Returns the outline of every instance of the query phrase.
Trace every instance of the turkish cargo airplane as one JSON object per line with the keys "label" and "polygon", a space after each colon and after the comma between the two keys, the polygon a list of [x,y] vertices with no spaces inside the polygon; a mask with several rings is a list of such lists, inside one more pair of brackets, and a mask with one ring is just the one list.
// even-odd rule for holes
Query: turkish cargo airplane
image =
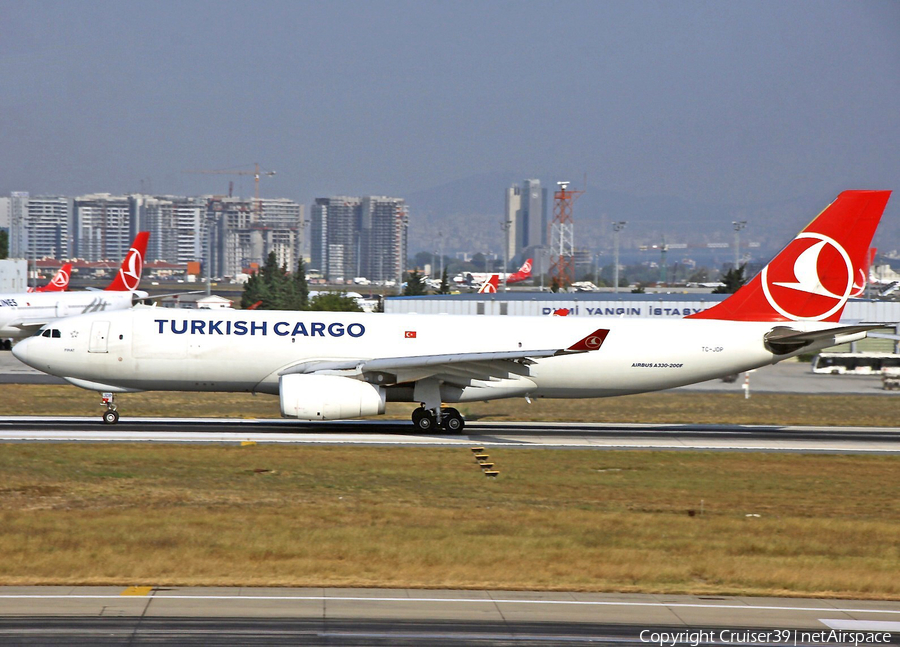
{"label": "turkish cargo airplane", "polygon": [[53,320],[71,315],[99,311],[117,310],[132,307],[133,298],[146,298],[147,292],[138,291],[149,232],[139,232],[113,280],[104,290],[18,293],[0,294],[0,339],[21,339],[27,337],[44,325]]}
{"label": "turkish cargo airplane", "polygon": [[418,430],[461,431],[465,423],[457,410],[441,404],[515,397],[582,398],[633,394],[681,386],[758,368],[793,356],[860,339],[878,325],[840,325],[839,320],[888,199],[889,191],[848,191],[841,194],[754,278],[731,297],[709,309],[679,320],[563,317],[509,317],[266,311],[182,311],[145,307],[73,317],[48,324],[40,333],[17,344],[12,352],[24,363],[84,388],[104,392],[105,422],[118,421],[114,394],[147,390],[257,392],[279,395],[282,415],[303,420],[340,419],[382,414],[388,401],[421,403],[411,416]]}
{"label": "turkish cargo airplane", "polygon": [[31,293],[38,292],[60,292],[67,291],[72,269],[71,263],[64,263],[52,278],[46,285],[28,289],[27,292]]}
{"label": "turkish cargo airplane", "polygon": [[463,284],[472,286],[481,284],[482,285],[496,275],[501,282],[505,280],[507,285],[517,283],[531,278],[532,272],[532,259],[528,258],[523,265],[514,273],[501,273],[497,274],[489,273],[473,273],[467,272],[456,275],[453,279],[454,283],[458,284]]}

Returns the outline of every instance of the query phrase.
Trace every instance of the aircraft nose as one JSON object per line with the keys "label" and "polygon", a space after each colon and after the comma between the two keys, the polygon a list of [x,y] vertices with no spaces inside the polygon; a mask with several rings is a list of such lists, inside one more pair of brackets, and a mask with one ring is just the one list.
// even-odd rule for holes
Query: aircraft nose
{"label": "aircraft nose", "polygon": [[14,357],[15,357],[20,361],[26,364],[28,364],[27,358],[28,356],[27,348],[31,340],[29,339],[24,339],[13,345],[11,351]]}

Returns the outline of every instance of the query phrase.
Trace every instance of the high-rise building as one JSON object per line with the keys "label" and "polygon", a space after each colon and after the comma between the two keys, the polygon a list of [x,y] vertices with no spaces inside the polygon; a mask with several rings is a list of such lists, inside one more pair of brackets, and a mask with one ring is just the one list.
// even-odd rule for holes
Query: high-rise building
{"label": "high-rise building", "polygon": [[[521,197],[521,188],[515,185],[506,189],[505,200],[505,217],[502,224],[504,232],[505,259],[513,259],[522,248],[521,243],[521,230],[519,226],[519,222],[522,202]],[[509,268],[504,268],[505,272]]]}
{"label": "high-rise building", "polygon": [[528,179],[523,182],[521,199],[522,203],[521,222],[524,230],[522,250],[528,248],[547,244],[547,190],[541,187],[540,179]]}
{"label": "high-rise building", "polygon": [[10,226],[10,198],[0,196],[0,229],[4,229],[8,231]]}
{"label": "high-rise building", "polygon": [[67,258],[71,256],[72,248],[72,200],[64,197],[52,196],[42,196],[32,197],[26,192],[12,192],[9,202],[10,207],[9,252],[10,257],[31,259],[50,258]]}
{"label": "high-rise building", "polygon": [[90,261],[121,259],[127,254],[134,236],[138,230],[132,227],[132,219],[131,215],[132,203],[129,196],[114,196],[108,193],[100,193],[76,197],[74,201],[74,236],[72,252],[74,256]]}
{"label": "high-rise building", "polygon": [[[260,199],[258,203],[253,199],[212,196],[207,200],[206,225],[211,230],[211,255],[210,264],[213,276],[233,276],[255,264],[262,266],[270,252],[275,252],[278,265],[284,265],[290,272],[295,269],[303,249],[304,210],[302,205],[288,199]],[[204,250],[208,244],[204,242]]]}
{"label": "high-rise building", "polygon": [[526,179],[521,186],[514,185],[506,190],[504,227],[508,226],[508,233],[504,243],[508,245],[508,254],[511,259],[528,253],[536,248],[547,245],[547,190],[541,187],[540,179]]}
{"label": "high-rise building", "polygon": [[373,281],[400,280],[407,254],[408,216],[408,207],[402,199],[377,196],[367,196],[361,200],[360,237],[360,255],[361,275]]}
{"label": "high-rise building", "polygon": [[146,260],[153,261],[157,260],[183,264],[201,259],[205,248],[203,244],[204,223],[207,210],[207,197],[156,196],[134,195],[130,196],[132,227],[134,231],[150,231]]}
{"label": "high-rise building", "polygon": [[311,268],[319,270],[328,280],[340,281],[362,276],[374,281],[399,280],[407,253],[408,221],[408,208],[403,199],[378,196],[354,197],[336,196],[329,198],[317,198],[311,212],[310,252]]}
{"label": "high-rise building", "polygon": [[357,261],[360,235],[361,200],[357,197],[335,196],[330,198],[317,198],[311,210],[310,237],[310,259],[311,269],[316,269],[328,279],[334,281],[341,281],[361,276]]}

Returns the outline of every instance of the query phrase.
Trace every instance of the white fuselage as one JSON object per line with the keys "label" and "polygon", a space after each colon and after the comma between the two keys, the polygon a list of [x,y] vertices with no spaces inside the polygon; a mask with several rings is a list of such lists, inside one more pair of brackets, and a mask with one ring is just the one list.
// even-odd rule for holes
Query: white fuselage
{"label": "white fuselage", "polygon": [[[134,293],[126,291],[98,291],[85,291],[0,294],[0,339],[21,339],[29,336],[42,325],[58,318],[85,313],[102,311],[119,310],[131,307]],[[144,292],[137,296],[147,296]]]}
{"label": "white fuselage", "polygon": [[[13,351],[25,363],[78,385],[100,391],[173,390],[202,391],[238,391],[278,393],[280,374],[299,370],[304,363],[385,358],[403,358],[464,353],[564,349],[601,327],[611,331],[599,350],[536,359],[524,374],[501,380],[473,381],[469,386],[441,391],[445,403],[528,395],[532,397],[600,397],[652,391],[698,382],[762,366],[788,357],[771,353],[764,345],[764,335],[777,324],[707,320],[657,321],[613,318],[509,317],[270,311],[205,311],[139,307],[127,311],[93,313],[53,322],[54,336],[36,336],[19,343]],[[391,399],[412,401],[411,388],[407,397],[398,389]],[[409,383],[417,379],[414,373],[397,380]],[[827,324],[804,324],[806,329],[825,328]]]}

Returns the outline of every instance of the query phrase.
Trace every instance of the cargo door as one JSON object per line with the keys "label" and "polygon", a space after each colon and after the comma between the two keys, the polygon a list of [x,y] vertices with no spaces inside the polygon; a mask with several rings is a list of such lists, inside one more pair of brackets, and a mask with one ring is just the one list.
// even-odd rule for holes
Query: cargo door
{"label": "cargo door", "polygon": [[88,352],[95,353],[108,353],[108,339],[110,324],[108,321],[97,321],[92,324],[90,335],[89,346]]}
{"label": "cargo door", "polygon": [[68,305],[63,301],[61,300],[56,302],[56,317],[60,318],[68,316]]}

